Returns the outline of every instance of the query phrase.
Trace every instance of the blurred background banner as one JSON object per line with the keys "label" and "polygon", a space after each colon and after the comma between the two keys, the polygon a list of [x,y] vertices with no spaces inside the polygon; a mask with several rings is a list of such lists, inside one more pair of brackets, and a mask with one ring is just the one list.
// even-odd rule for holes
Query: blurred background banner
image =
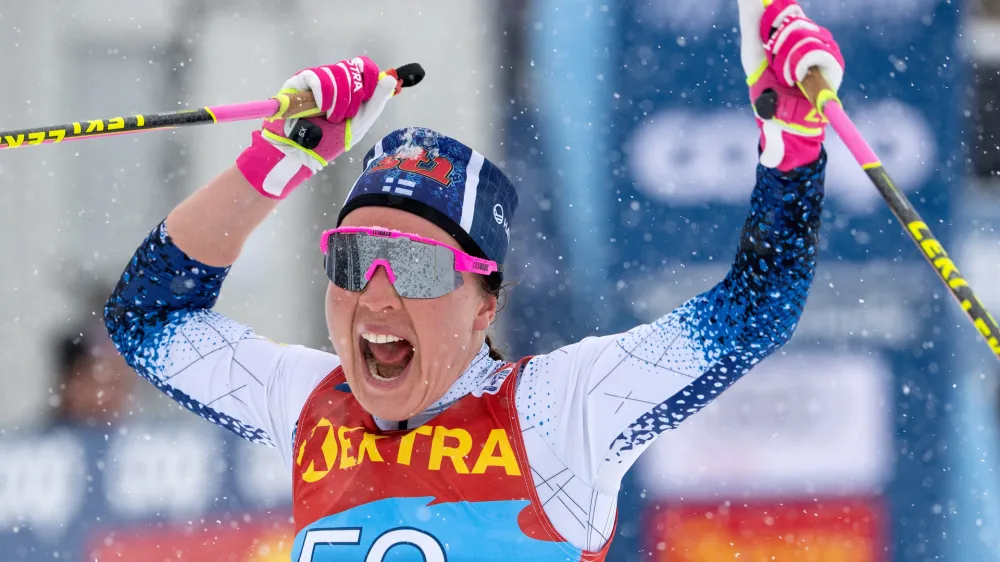
{"label": "blurred background banner", "polygon": [[48,432],[0,438],[0,560],[193,560],[198,562],[288,560],[294,535],[290,511],[291,477],[272,449],[251,445],[216,427],[193,420],[185,423],[132,425],[109,429],[58,428]]}
{"label": "blurred background banner", "polygon": [[[810,546],[818,560],[886,560],[883,548],[895,543],[898,560],[923,560],[940,554],[940,544],[928,539],[945,531],[947,493],[944,403],[949,399],[954,305],[841,141],[830,131],[826,145],[829,156],[827,192],[816,281],[797,334],[782,355],[768,360],[698,416],[662,437],[640,462],[639,479],[624,490],[623,514],[634,508],[648,524],[634,527],[626,516],[613,552],[629,560],[640,550],[662,552],[663,560],[717,560],[720,552],[708,546],[717,540],[754,553],[775,542]],[[610,5],[593,2],[546,2],[534,6],[522,68],[529,78],[512,116],[509,158],[522,159],[526,213],[531,223],[515,253],[526,265],[525,284],[549,288],[517,296],[515,341],[541,349],[589,335],[621,331],[654,319],[721,280],[731,264],[755,179],[757,135],[739,56],[736,2],[728,0],[635,1]],[[837,2],[802,2],[808,14],[835,33],[849,67],[840,95],[848,111],[896,181],[947,246],[949,239],[950,200],[961,188],[960,111],[964,81],[957,44],[959,5],[946,0],[844,0]],[[820,515],[785,527],[760,522],[800,502],[814,502]],[[864,524],[829,524],[840,513]],[[847,543],[864,546],[863,554],[843,550]],[[725,526],[744,530],[730,536]]]}

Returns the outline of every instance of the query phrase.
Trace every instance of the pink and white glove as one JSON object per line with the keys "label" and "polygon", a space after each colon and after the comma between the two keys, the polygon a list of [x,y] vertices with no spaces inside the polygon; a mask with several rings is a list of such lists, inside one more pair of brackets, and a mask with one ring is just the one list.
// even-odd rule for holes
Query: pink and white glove
{"label": "pink and white glove", "polygon": [[[265,121],[262,129],[253,133],[251,145],[237,158],[237,167],[252,186],[264,196],[275,199],[284,199],[299,185],[358,142],[371,127],[389,99],[398,89],[398,81],[392,73],[380,72],[378,65],[363,56],[301,71],[286,81],[276,98],[282,101],[280,118]],[[314,117],[303,117],[317,112],[286,115],[289,94],[310,90],[322,115]]]}
{"label": "pink and white glove", "polygon": [[819,157],[825,136],[826,118],[816,110],[797,86],[805,77],[812,66],[818,67],[832,89],[824,94],[835,98],[844,76],[844,61],[839,48],[831,33],[808,18],[795,0],[740,0],[741,55],[757,123],[761,133],[761,165],[786,171],[815,161]]}

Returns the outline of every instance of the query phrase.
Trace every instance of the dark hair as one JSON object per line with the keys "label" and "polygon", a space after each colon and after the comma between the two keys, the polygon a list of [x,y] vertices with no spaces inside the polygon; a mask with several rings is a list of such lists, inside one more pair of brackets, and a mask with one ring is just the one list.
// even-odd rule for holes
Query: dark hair
{"label": "dark hair", "polygon": [[[477,280],[480,287],[487,295],[491,295],[500,300],[502,291],[504,294],[507,287],[503,282],[502,273],[496,272],[486,276],[480,275],[476,275]],[[503,353],[494,342],[491,335],[487,333],[485,341],[489,349],[489,354],[490,358],[500,361],[506,361]],[[498,306],[498,312],[502,309],[507,300],[504,298],[504,303]]]}

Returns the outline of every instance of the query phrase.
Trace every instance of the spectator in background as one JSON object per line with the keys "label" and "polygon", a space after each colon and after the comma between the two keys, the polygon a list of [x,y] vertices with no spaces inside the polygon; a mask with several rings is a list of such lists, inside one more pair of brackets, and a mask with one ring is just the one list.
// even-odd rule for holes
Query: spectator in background
{"label": "spectator in background", "polygon": [[136,375],[117,351],[100,322],[95,320],[58,339],[54,348],[58,369],[58,375],[49,403],[54,409],[51,426],[78,426],[95,427],[119,422],[133,410],[136,402],[135,391]]}

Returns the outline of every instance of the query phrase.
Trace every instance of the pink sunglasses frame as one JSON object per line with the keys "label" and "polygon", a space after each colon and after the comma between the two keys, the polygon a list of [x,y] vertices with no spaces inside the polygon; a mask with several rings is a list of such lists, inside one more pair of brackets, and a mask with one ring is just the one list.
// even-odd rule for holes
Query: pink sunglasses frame
{"label": "pink sunglasses frame", "polygon": [[[404,232],[377,227],[342,227],[328,230],[322,233],[320,241],[320,249],[325,256],[328,251],[328,241],[331,234],[365,234],[371,236],[389,238],[406,238],[412,241],[433,246],[441,246],[451,251],[455,256],[455,271],[467,271],[475,274],[488,275],[499,270],[496,262],[475,257],[455,247],[435,240]],[[372,262],[365,276],[366,281],[371,279],[379,265],[383,266],[392,284],[396,281],[395,275],[388,261],[383,259],[377,259]]]}

